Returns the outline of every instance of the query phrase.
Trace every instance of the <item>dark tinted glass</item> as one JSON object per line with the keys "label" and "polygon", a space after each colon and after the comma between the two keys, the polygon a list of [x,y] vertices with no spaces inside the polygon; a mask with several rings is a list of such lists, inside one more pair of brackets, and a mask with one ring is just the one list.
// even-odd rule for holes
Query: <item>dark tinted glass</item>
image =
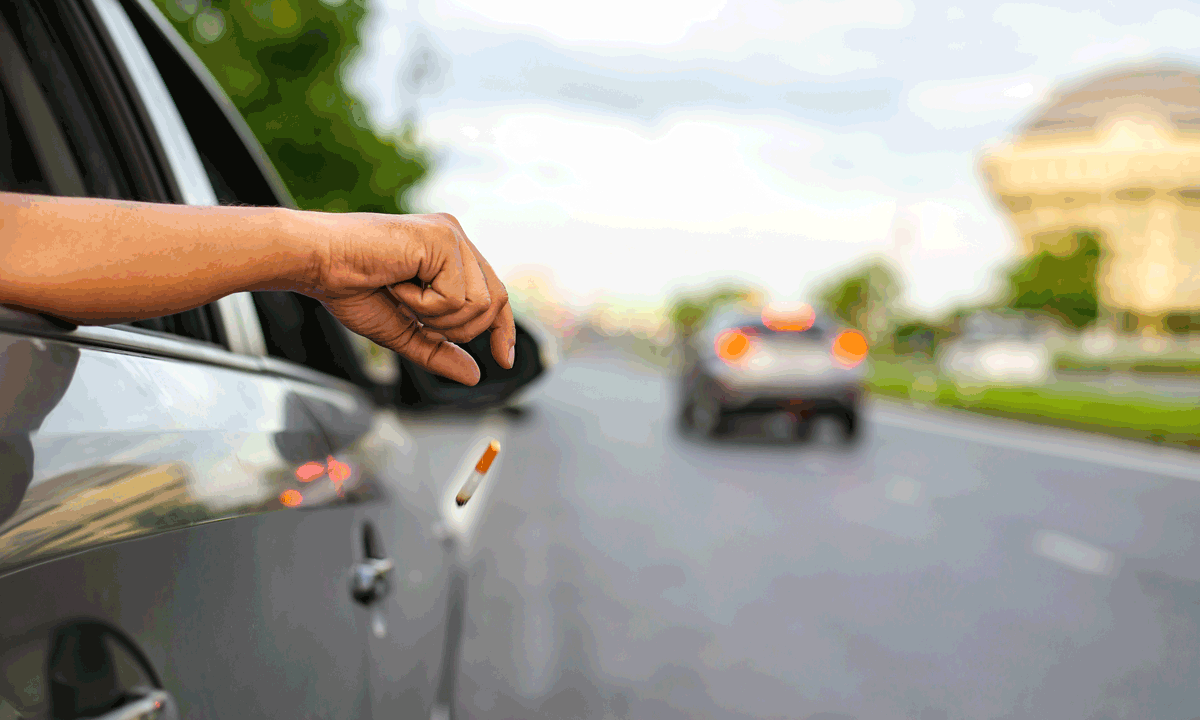
{"label": "dark tinted glass", "polygon": [[[90,82],[81,67],[88,65],[79,55],[86,50],[86,43],[75,42],[66,28],[75,13],[67,13],[53,1],[0,2],[0,13],[32,72],[34,81],[52,112],[66,145],[56,150],[68,155],[83,175],[83,194],[94,197],[141,199],[157,199],[133,192],[115,137],[110,131],[96,96],[101,90]],[[92,71],[97,71],[97,63],[91,62]]]}
{"label": "dark tinted glass", "polygon": [[296,293],[272,291],[253,293],[268,352],[272,356],[287,360],[368,388],[374,385],[360,364],[352,346],[339,325],[319,301]]}
{"label": "dark tinted glass", "polygon": [[19,121],[15,110],[6,91],[0,90],[0,136],[0,190],[41,194],[50,194],[51,190],[38,164],[29,139]]}

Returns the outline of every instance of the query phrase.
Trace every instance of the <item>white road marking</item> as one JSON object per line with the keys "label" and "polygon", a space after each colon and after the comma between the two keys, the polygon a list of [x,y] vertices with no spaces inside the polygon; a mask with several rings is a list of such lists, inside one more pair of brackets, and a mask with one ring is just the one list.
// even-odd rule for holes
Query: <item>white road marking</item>
{"label": "white road marking", "polygon": [[1110,575],[1115,565],[1115,559],[1113,553],[1073,537],[1055,531],[1041,530],[1033,537],[1032,548],[1036,554],[1081,572],[1098,575]]}

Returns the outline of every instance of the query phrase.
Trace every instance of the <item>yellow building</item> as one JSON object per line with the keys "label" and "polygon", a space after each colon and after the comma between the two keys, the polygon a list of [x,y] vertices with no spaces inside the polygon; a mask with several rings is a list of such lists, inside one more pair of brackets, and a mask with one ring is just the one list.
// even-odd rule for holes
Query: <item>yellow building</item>
{"label": "yellow building", "polygon": [[1063,89],[1008,142],[986,149],[981,161],[985,181],[1010,216],[1029,255],[1045,250],[1061,254],[1070,253],[1070,236],[1079,229],[1098,230],[1104,250],[1098,277],[1102,304],[1112,312],[1126,311],[1160,328],[1164,316],[1200,312],[1200,71],[1192,67],[1156,65],[1116,70]]}

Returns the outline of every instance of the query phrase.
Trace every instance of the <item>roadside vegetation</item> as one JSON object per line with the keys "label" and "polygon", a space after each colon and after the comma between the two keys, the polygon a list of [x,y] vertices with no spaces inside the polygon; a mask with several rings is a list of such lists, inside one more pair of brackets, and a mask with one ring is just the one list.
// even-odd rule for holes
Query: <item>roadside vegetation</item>
{"label": "roadside vegetation", "polygon": [[872,359],[871,389],[874,394],[910,402],[919,405],[957,408],[994,416],[1106,434],[1135,440],[1200,450],[1200,405],[1195,398],[1171,398],[1143,390],[1128,390],[1118,383],[1095,385],[1061,378],[1047,385],[1029,387],[960,383],[939,372],[934,363],[877,354]]}

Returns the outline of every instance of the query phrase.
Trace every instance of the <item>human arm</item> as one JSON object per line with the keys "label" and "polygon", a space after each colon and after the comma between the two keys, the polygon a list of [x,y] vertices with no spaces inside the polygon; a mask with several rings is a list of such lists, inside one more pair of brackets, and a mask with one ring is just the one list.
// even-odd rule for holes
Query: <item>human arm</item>
{"label": "human arm", "polygon": [[510,368],[515,332],[504,286],[450,215],[336,214],[253,207],[198,207],[87,198],[69,198],[0,193],[0,303],[61,317],[80,324],[106,324],[167,315],[197,307],[231,293],[254,290],[291,290],[317,298],[347,327],[435,372],[473,386],[480,372],[469,355],[452,342],[465,342],[491,327],[491,352],[502,366]]}

